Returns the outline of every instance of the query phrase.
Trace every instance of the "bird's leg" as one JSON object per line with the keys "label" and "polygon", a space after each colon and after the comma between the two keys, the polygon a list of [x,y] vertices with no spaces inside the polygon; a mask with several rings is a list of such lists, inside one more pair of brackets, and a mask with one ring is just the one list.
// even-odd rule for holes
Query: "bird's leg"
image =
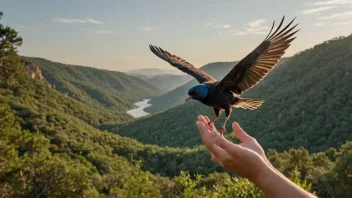
{"label": "bird's leg", "polygon": [[215,117],[209,122],[208,123],[209,126],[213,126],[213,123],[218,119],[220,115],[218,115]]}
{"label": "bird's leg", "polygon": [[208,123],[209,126],[213,126],[211,125],[219,118],[221,110],[216,108],[214,108],[214,111],[216,115],[216,117],[215,117],[209,122]]}
{"label": "bird's leg", "polygon": [[226,126],[225,128],[226,124],[227,120],[228,122],[229,117],[226,117],[226,119],[221,128],[220,127],[220,131],[219,131],[221,136],[223,136],[223,135],[226,131]]}
{"label": "bird's leg", "polygon": [[222,137],[223,135],[226,131],[226,127],[225,127],[227,122],[229,119],[232,112],[232,106],[228,106],[230,107],[226,107],[225,110],[226,115],[226,119],[222,126],[219,131],[221,135]]}

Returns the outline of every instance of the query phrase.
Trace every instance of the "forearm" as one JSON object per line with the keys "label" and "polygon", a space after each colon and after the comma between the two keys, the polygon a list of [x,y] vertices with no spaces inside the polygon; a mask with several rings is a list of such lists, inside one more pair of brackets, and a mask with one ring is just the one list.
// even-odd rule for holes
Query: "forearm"
{"label": "forearm", "polygon": [[282,176],[285,177],[280,171],[276,169],[266,157],[264,157],[264,159],[269,166],[273,169],[275,169],[273,170]]}
{"label": "forearm", "polygon": [[268,197],[272,198],[295,197],[316,197],[311,194],[307,192],[303,189],[301,188],[285,177],[275,169],[271,166],[268,165],[265,169],[262,170],[260,174],[256,176],[257,177],[250,180],[259,187]]}

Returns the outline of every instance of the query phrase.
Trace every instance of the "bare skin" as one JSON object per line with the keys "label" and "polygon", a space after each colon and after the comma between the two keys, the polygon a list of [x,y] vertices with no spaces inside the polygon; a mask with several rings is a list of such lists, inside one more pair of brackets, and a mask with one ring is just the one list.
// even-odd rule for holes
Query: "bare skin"
{"label": "bare skin", "polygon": [[254,138],[245,133],[237,123],[232,124],[233,129],[236,136],[242,143],[238,144],[235,144],[225,139],[217,130],[213,125],[208,125],[209,121],[210,121],[208,117],[198,116],[198,120],[196,124],[199,130],[202,139],[206,147],[211,153],[211,160],[217,163],[226,169],[248,179],[258,186],[268,197],[315,197],[315,196],[307,192],[289,180],[273,167],[267,159],[264,151],[262,148]]}

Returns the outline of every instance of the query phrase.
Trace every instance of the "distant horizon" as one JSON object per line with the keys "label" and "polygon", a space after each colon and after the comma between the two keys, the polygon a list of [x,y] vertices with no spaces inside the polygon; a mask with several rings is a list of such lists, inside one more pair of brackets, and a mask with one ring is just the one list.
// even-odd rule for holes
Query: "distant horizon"
{"label": "distant horizon", "polygon": [[[240,60],[261,43],[269,31],[272,23],[275,19],[277,25],[285,14],[285,25],[295,17],[301,31],[297,34],[297,38],[287,50],[284,57],[290,57],[297,53],[330,39],[341,36],[346,36],[352,34],[352,0],[312,0],[308,2],[302,0],[279,2],[273,0],[249,2],[245,1],[219,1],[203,0],[168,2],[161,0],[148,1],[136,0],[130,2],[109,0],[98,2],[81,0],[71,1],[49,2],[44,0],[16,2],[9,0],[3,0],[1,10],[4,14],[1,23],[15,29],[24,40],[23,44],[19,49],[20,55],[43,58],[66,64],[79,65],[124,72],[130,70],[145,68],[175,69],[150,52],[148,45],[152,44],[160,47],[184,59],[198,67],[214,62],[228,62],[236,60]],[[170,12],[170,7],[177,11]]]}
{"label": "distant horizon", "polygon": [[[131,71],[136,71],[146,69],[158,69],[164,71],[168,71],[168,70],[180,73],[180,76],[183,72],[186,75],[185,73],[172,66],[168,63],[162,60],[161,61],[168,67],[159,68],[161,67],[147,67],[135,68],[123,70],[114,70],[114,68],[100,68],[93,65],[84,65],[68,63],[63,62],[49,59],[47,58],[35,56],[29,56],[19,53],[20,56],[34,58],[41,58],[50,61],[67,65],[78,66],[84,67],[88,67],[105,70],[111,71],[115,71],[125,73],[127,73]],[[317,45],[324,43],[326,41],[333,40],[331,39],[342,37],[346,37],[350,35],[345,35],[341,36],[337,36],[323,41],[312,46],[297,52],[290,56],[285,56],[285,55],[280,59],[289,58],[301,52],[312,48]],[[226,62],[230,63],[231,62],[237,62],[241,60],[236,60],[232,61],[216,61],[203,64],[205,65],[197,66],[194,67],[201,68],[209,64],[216,63],[222,63]],[[350,34],[351,36],[352,34],[352,33]]]}
{"label": "distant horizon", "polygon": [[[106,70],[110,71],[114,71],[126,73],[130,71],[136,71],[146,69],[158,69],[162,71],[169,71],[167,70],[178,72],[181,74],[184,73],[182,74],[188,75],[178,69],[170,65],[166,62],[164,63],[167,65],[169,65],[169,68],[165,68],[149,67],[138,68],[134,69],[124,70],[123,71],[110,69],[100,68],[92,66],[87,65],[83,65],[67,63],[62,62],[45,58],[36,56],[27,56],[22,54],[18,54],[21,56],[31,58],[38,58],[47,60],[53,62],[68,65],[82,67],[88,67],[98,69]],[[199,68],[203,67],[209,64],[218,63],[223,63],[227,62],[228,63],[233,62],[237,62],[237,60],[235,61],[218,61],[206,63],[207,64],[197,67]],[[290,58],[288,57],[282,57],[285,58]]]}

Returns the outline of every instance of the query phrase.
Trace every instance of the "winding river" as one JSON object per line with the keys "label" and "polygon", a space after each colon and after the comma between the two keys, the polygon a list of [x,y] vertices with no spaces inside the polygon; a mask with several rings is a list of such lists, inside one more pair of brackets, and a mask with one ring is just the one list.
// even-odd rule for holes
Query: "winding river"
{"label": "winding river", "polygon": [[143,99],[145,100],[135,103],[134,104],[138,107],[130,110],[126,112],[131,115],[135,118],[143,117],[144,116],[150,114],[146,112],[143,110],[147,107],[151,106],[153,104],[149,104],[150,99]]}

